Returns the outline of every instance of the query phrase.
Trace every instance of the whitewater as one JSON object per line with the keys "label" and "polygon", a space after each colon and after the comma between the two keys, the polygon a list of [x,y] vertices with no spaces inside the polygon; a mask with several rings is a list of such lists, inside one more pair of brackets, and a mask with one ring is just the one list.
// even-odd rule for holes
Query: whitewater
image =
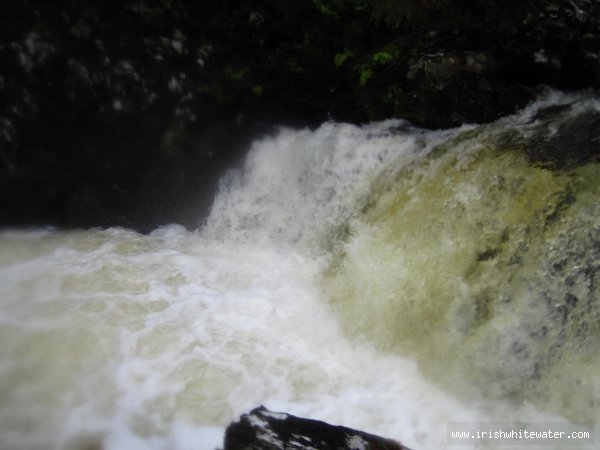
{"label": "whitewater", "polygon": [[[508,128],[527,134],[543,108],[566,104],[562,117],[600,109],[596,99],[551,93],[520,113],[488,126],[467,125],[452,130],[424,131],[400,120],[357,126],[330,122],[313,131],[283,129],[254,143],[242,167],[226,173],[208,219],[193,232],[172,224],[146,235],[120,228],[62,231],[53,229],[3,230],[0,240],[0,449],[213,449],[221,447],[225,426],[257,405],[393,438],[414,449],[447,449],[447,423],[517,421],[531,422],[598,421],[598,331],[551,330],[552,311],[533,309],[526,285],[548,287],[541,273],[553,251],[539,250],[538,265],[521,264],[533,274],[496,281],[503,252],[524,252],[522,242],[529,243],[525,259],[535,257],[530,218],[525,213],[539,206],[506,199],[497,204],[476,186],[494,173],[509,185],[514,164],[527,165],[516,156],[485,160],[494,137]],[[532,180],[559,203],[561,189],[578,189],[572,213],[540,231],[540,242],[551,242],[560,254],[561,236],[570,233],[569,248],[599,242],[598,167],[593,164],[559,176],[546,169],[523,169],[520,180]],[[484,236],[490,242],[498,235],[504,246],[478,257],[484,266],[469,269],[464,254],[479,254],[468,246]],[[587,387],[566,408],[562,398],[573,393],[561,374],[573,365]],[[491,211],[504,210],[505,228],[473,235]],[[543,321],[550,329],[547,334],[576,357],[566,359],[554,340],[547,345],[534,334]],[[598,326],[598,301],[593,302],[582,319],[589,330]],[[493,313],[480,314],[468,303],[479,299],[485,286],[487,299]],[[538,403],[534,384],[561,393]],[[597,298],[597,287],[580,285],[578,298]],[[512,346],[515,335],[531,346],[526,357]],[[513,188],[545,201],[526,181]],[[518,290],[508,308],[505,288],[519,284]],[[597,253],[587,253],[590,267],[598,267]],[[484,358],[501,358],[502,371]],[[458,168],[458,177],[445,171],[446,163]],[[454,212],[449,216],[435,215],[447,206]],[[474,205],[475,216],[461,207],[462,203]],[[432,262],[444,261],[455,273]],[[463,443],[459,448],[482,448]],[[588,230],[580,238],[574,230]]]}

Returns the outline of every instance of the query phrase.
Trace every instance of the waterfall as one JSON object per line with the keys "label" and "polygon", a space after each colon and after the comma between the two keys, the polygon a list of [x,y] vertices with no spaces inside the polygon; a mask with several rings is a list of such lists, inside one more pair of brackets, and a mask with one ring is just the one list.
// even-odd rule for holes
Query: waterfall
{"label": "waterfall", "polygon": [[285,129],[254,142],[243,167],[226,174],[206,224],[192,233],[174,224],[145,235],[121,228],[78,230],[4,230],[0,236],[0,448],[57,449],[213,449],[220,445],[224,426],[257,404],[394,438],[415,449],[437,449],[445,447],[447,423],[503,421],[598,421],[600,346],[598,275],[600,260],[600,169],[593,154],[585,159],[565,149],[564,131],[597,121],[600,105],[592,96],[550,93],[518,114],[485,126],[466,125],[452,130],[426,131],[399,120],[356,126],[329,122],[312,131]]}

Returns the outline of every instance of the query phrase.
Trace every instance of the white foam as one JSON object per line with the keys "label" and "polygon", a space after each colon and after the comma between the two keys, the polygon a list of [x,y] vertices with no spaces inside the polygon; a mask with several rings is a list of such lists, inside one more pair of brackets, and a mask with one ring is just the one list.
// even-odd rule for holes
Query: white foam
{"label": "white foam", "polygon": [[267,242],[282,245],[294,243],[297,250],[308,247],[313,251],[322,249],[328,239],[327,234],[356,214],[368,192],[374,176],[393,160],[403,158],[408,161],[420,157],[432,148],[434,144],[454,133],[455,131],[425,133],[409,127],[401,121],[388,121],[361,127],[332,123],[325,124],[314,132],[283,129],[277,135],[257,142],[248,155],[243,171],[231,173],[223,180],[204,233],[214,239],[244,242]]}
{"label": "white foam", "polygon": [[[11,268],[1,274],[4,296],[1,317],[3,329],[0,387],[11,392],[0,420],[6,445],[33,440],[29,448],[46,448],[48,443],[74,448],[87,442],[100,442],[106,449],[137,448],[209,448],[229,422],[258,404],[391,436],[421,448],[436,448],[442,438],[440,422],[473,416],[467,409],[422,380],[414,364],[401,358],[379,355],[367,346],[358,346],[346,340],[313,283],[321,263],[295,254],[282,254],[276,248],[215,244],[191,234],[159,232],[147,237],[120,230],[43,234],[27,243],[36,247],[16,278]],[[10,299],[24,289],[29,293],[26,309]],[[2,244],[15,237],[1,236]]]}
{"label": "white foam", "polygon": [[[362,127],[327,124],[314,132],[286,130],[255,145],[242,173],[232,174],[222,188],[204,232],[190,233],[178,226],[164,227],[147,236],[121,229],[62,232],[0,232],[0,392],[0,448],[81,448],[91,445],[109,449],[211,449],[219,444],[225,425],[262,403],[271,409],[322,420],[394,438],[415,449],[438,449],[446,446],[446,422],[484,421],[490,417],[481,406],[454,398],[425,380],[411,359],[379,353],[367,344],[350,341],[342,332],[315,282],[323,270],[331,231],[357,213],[375,175],[384,169],[391,158],[416,158],[452,132],[427,134],[418,130],[390,131],[394,127],[407,127],[399,121]],[[527,409],[517,412],[522,420],[542,417],[539,412]],[[514,419],[515,409],[506,412]]]}

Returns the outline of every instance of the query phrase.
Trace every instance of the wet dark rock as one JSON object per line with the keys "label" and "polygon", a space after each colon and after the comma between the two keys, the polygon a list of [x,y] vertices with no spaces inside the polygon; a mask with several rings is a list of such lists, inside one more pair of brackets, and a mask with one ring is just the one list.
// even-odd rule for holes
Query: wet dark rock
{"label": "wet dark rock", "polygon": [[500,69],[499,60],[487,52],[454,51],[421,56],[407,63],[405,87],[398,91],[396,100],[408,105],[408,116],[412,121],[424,126],[437,127],[441,125],[458,125],[464,123],[478,123],[491,121],[501,116],[512,113],[516,109],[524,106],[532,97],[532,90],[519,86],[511,86],[502,82],[498,73]]}
{"label": "wet dark rock", "polygon": [[598,25],[600,18],[600,8],[595,1],[576,2],[560,1],[504,2],[485,1],[478,4],[457,6],[448,2],[440,2],[438,18],[431,24],[436,34],[425,35],[416,52],[413,41],[407,46],[411,56],[400,62],[399,69],[404,76],[395,95],[396,110],[405,108],[408,113],[401,116],[416,123],[430,127],[440,127],[468,122],[483,123],[513,112],[536,96],[536,86],[547,85],[562,89],[579,89],[600,86],[600,61]]}
{"label": "wet dark rock", "polygon": [[[532,116],[529,122],[504,132],[497,138],[499,147],[509,149],[521,149],[527,156],[530,163],[554,170],[569,170],[588,163],[600,161],[600,112],[592,109],[580,110],[578,101],[588,101],[594,97],[583,94],[575,100],[541,109]],[[568,206],[573,202],[573,198],[567,195],[558,205],[559,209]],[[546,217],[550,221],[558,219],[560,210]]]}
{"label": "wet dark rock", "polygon": [[395,441],[345,427],[331,425],[324,422],[297,417],[286,413],[272,412],[261,406],[241,416],[239,421],[232,424],[226,429],[224,450],[279,450],[283,449],[294,450],[409,450]]}
{"label": "wet dark rock", "polygon": [[527,148],[527,154],[532,161],[555,168],[571,168],[600,159],[600,112],[590,111],[564,121],[558,129],[547,135],[534,140],[532,145]]}
{"label": "wet dark rock", "polygon": [[[346,2],[317,1],[197,2],[186,0],[130,0],[110,5],[99,0],[48,2],[6,0],[0,3],[0,203],[0,226],[56,225],[66,227],[123,225],[145,231],[173,221],[194,229],[208,213],[221,173],[238,162],[252,139],[280,125],[315,126],[330,119],[357,123],[399,117],[418,125],[435,128],[490,121],[515,111],[535,97],[541,84],[561,89],[600,88],[600,2],[559,0],[456,2],[451,0],[391,2],[353,0]],[[574,156],[564,141],[554,141],[545,157],[532,152],[534,160],[548,157],[566,166],[593,157],[597,122],[592,118],[565,126],[581,140],[590,138],[587,149]]]}

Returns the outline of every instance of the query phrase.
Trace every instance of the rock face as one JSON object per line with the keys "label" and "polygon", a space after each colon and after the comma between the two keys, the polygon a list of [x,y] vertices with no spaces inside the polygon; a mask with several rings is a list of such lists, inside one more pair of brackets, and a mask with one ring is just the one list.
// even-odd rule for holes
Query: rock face
{"label": "rock face", "polygon": [[261,406],[241,416],[240,421],[231,424],[226,430],[224,450],[279,450],[283,449],[294,450],[410,450],[394,441],[345,427],[330,425],[324,422],[296,417],[285,413],[272,412]]}
{"label": "rock face", "polygon": [[534,97],[539,84],[562,89],[600,88],[600,2],[589,0],[554,0],[457,2],[453,0],[386,2],[378,0],[259,1],[241,5],[231,2],[176,0],[128,0],[110,6],[100,0],[45,2],[7,0],[0,3],[0,205],[0,227],[51,224],[67,227],[123,225],[147,231],[163,223],[178,222],[193,229],[207,213],[221,173],[237,161],[252,139],[278,125],[313,126],[330,119],[355,123],[399,117],[427,127],[446,127],[468,122],[486,122],[513,112]]}

